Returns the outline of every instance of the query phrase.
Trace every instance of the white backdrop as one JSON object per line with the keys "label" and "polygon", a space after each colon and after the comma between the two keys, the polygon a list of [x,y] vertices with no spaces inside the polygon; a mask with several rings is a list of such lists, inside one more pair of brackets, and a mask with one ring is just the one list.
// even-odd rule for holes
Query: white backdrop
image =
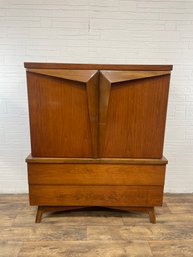
{"label": "white backdrop", "polygon": [[166,179],[165,192],[193,192],[193,1],[189,0],[182,1],[178,0],[163,1],[159,0],[146,1],[140,0],[54,0],[0,0],[0,193],[18,193],[27,192],[27,179],[25,158],[30,152],[28,115],[25,73],[23,66],[24,61],[33,62],[63,62],[96,63],[148,64],[174,64],[172,75],[167,122],[164,153],[169,160]]}

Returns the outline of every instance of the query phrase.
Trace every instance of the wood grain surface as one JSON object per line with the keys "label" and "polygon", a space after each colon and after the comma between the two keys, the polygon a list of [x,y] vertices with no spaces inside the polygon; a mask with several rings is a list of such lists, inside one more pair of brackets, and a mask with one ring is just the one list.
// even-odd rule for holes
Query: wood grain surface
{"label": "wood grain surface", "polygon": [[147,78],[163,76],[170,74],[170,71],[118,71],[104,70],[106,71],[101,71],[101,74],[111,83],[123,82],[128,81],[142,79],[147,79]]}
{"label": "wood grain surface", "polygon": [[[46,76],[34,73],[28,72],[27,78],[28,82],[28,93],[29,105],[30,123],[31,139],[32,155],[40,157],[93,157],[92,142],[87,95],[86,84],[79,82]],[[92,124],[92,132],[96,137],[96,132],[93,131],[93,127],[97,124]],[[92,111],[92,105],[89,102],[89,107]]]}
{"label": "wood grain surface", "polygon": [[171,65],[131,65],[111,64],[81,64],[65,63],[67,64],[61,63],[39,63],[25,62],[24,65],[25,68],[29,68],[48,69],[80,69],[80,70],[84,69],[89,70],[89,69],[105,70],[132,70],[147,71],[145,70],[154,71],[168,71],[172,70],[173,66]]}
{"label": "wood grain surface", "polygon": [[33,184],[66,185],[148,185],[155,185],[162,186],[164,185],[165,171],[165,165],[137,165],[101,164],[40,164],[28,163],[28,180],[29,184]]}
{"label": "wood grain surface", "polygon": [[125,164],[149,165],[163,165],[168,163],[168,160],[163,156],[162,158],[158,159],[152,159],[144,158],[146,159],[139,158],[135,159],[137,158],[56,158],[36,157],[32,157],[31,154],[26,158],[26,162],[29,163],[96,163],[101,163],[108,164],[106,163]]}
{"label": "wood grain surface", "polygon": [[[72,70],[73,65],[63,64],[65,66],[57,65],[58,69],[52,67],[56,64],[39,64],[39,68],[34,68],[33,64],[27,64],[27,78],[30,121],[31,142],[32,156],[37,157],[58,157],[125,158],[161,158],[163,153],[163,147],[167,105],[170,75],[169,66],[149,66],[127,65],[111,66],[118,70],[106,70],[107,67],[102,65],[100,71],[99,66],[81,65],[82,69],[78,69],[79,65],[75,66]],[[120,70],[120,67],[127,68],[128,70]]]}
{"label": "wood grain surface", "polygon": [[30,205],[47,206],[130,206],[134,207],[141,206],[143,207],[160,206],[162,205],[163,195],[163,186],[108,186],[85,185],[81,186],[77,185],[72,185],[68,186],[64,185],[31,185],[30,183],[29,187]]}
{"label": "wood grain surface", "polygon": [[[99,133],[100,141],[100,147],[99,156],[109,158],[119,157],[132,158],[161,158],[163,153],[163,147],[168,96],[169,84],[170,75],[165,75],[163,76],[157,76],[149,78],[125,81],[123,82],[110,83],[107,78],[103,78],[100,83],[102,88],[108,88],[108,92],[103,92],[99,119],[99,123],[101,128]],[[117,72],[111,71],[115,79],[118,75],[117,81],[123,79]],[[102,76],[104,77],[106,73],[103,72]]]}
{"label": "wood grain surface", "polygon": [[39,74],[48,76],[52,77],[61,78],[67,80],[81,82],[85,83],[89,81],[94,75],[96,72],[96,70],[73,70],[55,69],[27,69],[27,72],[30,73]]}

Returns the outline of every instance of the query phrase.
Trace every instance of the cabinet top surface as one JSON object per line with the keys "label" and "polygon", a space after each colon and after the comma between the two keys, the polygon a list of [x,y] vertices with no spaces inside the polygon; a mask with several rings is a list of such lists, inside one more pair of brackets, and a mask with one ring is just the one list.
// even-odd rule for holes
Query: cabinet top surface
{"label": "cabinet top surface", "polygon": [[143,64],[141,65],[133,64],[135,65],[127,64],[129,65],[121,64],[85,64],[65,63],[39,63],[29,62],[25,62],[24,65],[25,68],[29,68],[48,69],[74,69],[87,70],[91,69],[91,70],[95,69],[104,70],[129,70],[152,71],[168,71],[172,70],[173,66],[171,65],[147,65]]}

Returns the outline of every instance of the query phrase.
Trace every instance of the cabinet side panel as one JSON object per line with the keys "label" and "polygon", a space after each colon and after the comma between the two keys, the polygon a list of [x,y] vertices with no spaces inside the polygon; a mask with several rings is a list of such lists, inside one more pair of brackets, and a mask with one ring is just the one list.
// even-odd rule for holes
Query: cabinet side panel
{"label": "cabinet side panel", "polygon": [[42,75],[28,72],[27,75],[30,122],[31,138],[32,156],[37,157],[92,157],[92,147],[90,129],[90,125],[88,109],[88,105],[86,87],[85,83]]}

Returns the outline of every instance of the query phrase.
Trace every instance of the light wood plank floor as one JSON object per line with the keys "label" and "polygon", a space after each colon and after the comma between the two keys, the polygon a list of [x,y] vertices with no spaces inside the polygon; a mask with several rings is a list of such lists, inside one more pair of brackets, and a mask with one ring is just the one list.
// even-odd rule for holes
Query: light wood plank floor
{"label": "light wood plank floor", "polygon": [[147,257],[145,256],[166,257],[184,257],[193,256],[193,194],[166,194],[164,198],[164,204],[162,208],[156,208],[157,218],[157,224],[150,224],[147,214],[130,213],[115,211],[111,211],[100,208],[91,208],[87,210],[49,214],[43,218],[42,223],[38,224],[34,223],[36,208],[28,205],[28,195],[0,195],[0,257]]}

